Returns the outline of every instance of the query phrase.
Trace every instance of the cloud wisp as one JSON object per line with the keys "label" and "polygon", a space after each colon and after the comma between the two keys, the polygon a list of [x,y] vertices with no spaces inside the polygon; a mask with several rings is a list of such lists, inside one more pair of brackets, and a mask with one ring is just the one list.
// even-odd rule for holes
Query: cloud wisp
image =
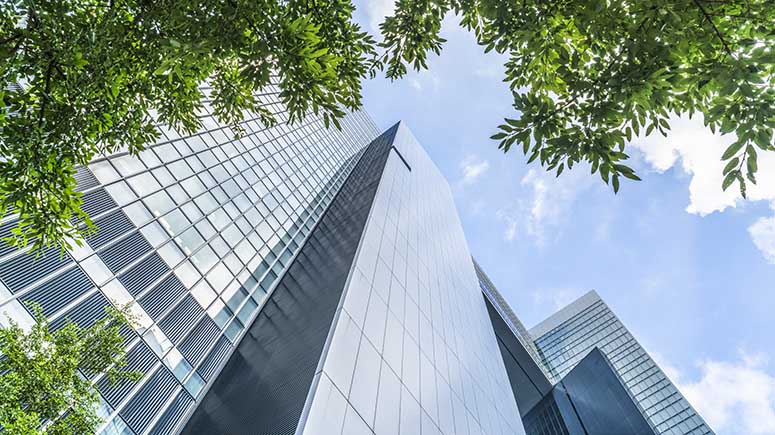
{"label": "cloud wisp", "polygon": [[772,264],[775,264],[775,200],[770,206],[774,213],[773,216],[760,218],[755,222],[748,229],[749,234],[753,242],[762,253],[767,261]]}
{"label": "cloud wisp", "polygon": [[698,364],[701,375],[697,381],[686,381],[681,372],[663,361],[658,362],[663,369],[696,410],[717,433],[734,434],[775,434],[775,376],[768,369],[768,361],[760,355],[740,351],[738,361],[704,360]]}
{"label": "cloud wisp", "polygon": [[460,167],[462,174],[461,183],[465,185],[469,185],[475,182],[484,174],[489,170],[490,166],[489,161],[481,159],[474,155],[469,155],[460,162]]}
{"label": "cloud wisp", "polygon": [[540,168],[530,168],[520,181],[520,185],[525,191],[521,198],[514,203],[501,208],[496,213],[496,218],[507,226],[504,232],[504,239],[508,242],[516,239],[521,229],[523,234],[540,247],[559,236],[562,232],[562,228],[573,208],[576,199],[585,191],[594,186],[597,180],[589,176],[589,172],[582,165],[572,171],[567,172],[558,178],[553,173],[547,172]]}

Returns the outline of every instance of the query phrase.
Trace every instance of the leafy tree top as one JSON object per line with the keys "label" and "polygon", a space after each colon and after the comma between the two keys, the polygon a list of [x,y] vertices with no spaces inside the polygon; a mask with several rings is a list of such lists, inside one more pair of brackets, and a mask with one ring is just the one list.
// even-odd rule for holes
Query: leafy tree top
{"label": "leafy tree top", "polygon": [[[156,120],[190,134],[201,126],[196,114],[207,97],[217,119],[237,127],[246,109],[256,113],[269,125],[276,119],[255,97],[255,93],[271,81],[276,82],[292,123],[312,111],[337,126],[346,110],[361,107],[361,80],[367,72],[374,49],[374,40],[351,21],[353,6],[346,0],[317,2],[268,0],[56,0],[52,1],[12,0],[0,3],[0,83],[23,83],[23,89],[12,87],[0,91],[0,187],[0,216],[11,207],[21,217],[11,242],[22,247],[31,242],[38,248],[55,244],[68,248],[83,233],[73,216],[91,223],[80,207],[80,194],[75,191],[74,166],[88,163],[96,154],[126,148],[135,154],[157,137]],[[208,80],[212,89],[206,96],[199,85]]]}
{"label": "leafy tree top", "polygon": [[427,52],[440,53],[443,40],[439,35],[443,16],[451,11],[461,16],[461,25],[473,32],[485,51],[495,50],[508,56],[505,81],[510,85],[519,117],[505,120],[493,138],[504,152],[517,145],[529,158],[560,174],[583,160],[618,192],[621,177],[640,180],[627,165],[626,143],[636,136],[657,133],[668,136],[670,115],[701,115],[710,130],[736,134],[737,139],[721,157],[726,162],[723,190],[737,182],[744,198],[746,194],[746,182],[756,183],[757,152],[772,151],[775,122],[775,8],[769,0],[668,0],[620,1],[590,0],[541,1],[455,0],[399,0],[396,13],[382,24],[386,54],[381,63],[390,78],[397,78],[406,73],[406,64],[426,69]]}
{"label": "leafy tree top", "polygon": [[[426,68],[428,52],[440,54],[444,41],[440,36],[442,19],[449,13],[457,14],[463,27],[473,32],[485,51],[494,50],[507,55],[506,76],[518,115],[504,121],[493,138],[505,152],[515,146],[547,169],[560,173],[583,161],[617,192],[622,178],[640,179],[627,164],[626,146],[635,136],[669,133],[671,115],[702,116],[709,129],[738,136],[724,154],[724,189],[736,183],[745,197],[747,183],[756,183],[757,154],[772,150],[775,121],[775,11],[770,0],[565,0],[561,1],[443,0],[398,0],[395,13],[380,26],[384,39],[379,45],[353,22],[351,0],[306,1],[102,0],[14,0],[0,5],[0,77],[5,83],[24,82],[25,88],[0,91],[0,167],[0,212],[12,207],[21,216],[12,243],[67,246],[80,237],[73,215],[90,223],[81,209],[73,175],[74,166],[88,162],[96,153],[113,151],[124,145],[134,154],[157,137],[152,116],[186,133],[200,127],[196,114],[203,97],[210,98],[217,118],[239,130],[239,122],[246,111],[258,113],[268,125],[275,121],[253,94],[276,79],[292,123],[313,111],[336,126],[346,110],[361,107],[361,80],[382,70],[393,80],[404,76],[409,68]],[[206,96],[199,85],[206,80],[213,86]]]}

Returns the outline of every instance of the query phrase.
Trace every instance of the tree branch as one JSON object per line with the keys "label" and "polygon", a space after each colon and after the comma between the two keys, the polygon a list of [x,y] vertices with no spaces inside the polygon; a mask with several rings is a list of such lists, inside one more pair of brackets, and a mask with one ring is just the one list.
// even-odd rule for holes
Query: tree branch
{"label": "tree branch", "polygon": [[45,88],[43,94],[43,99],[42,101],[38,119],[38,125],[39,127],[42,123],[47,102],[48,102],[49,96],[50,87],[51,79],[52,74],[56,65],[55,59],[51,59],[49,63],[47,68],[45,80]]}
{"label": "tree branch", "polygon": [[711,17],[706,10],[698,0],[692,0],[695,4],[701,11],[705,19],[709,22],[713,29],[715,33],[721,42],[725,50],[729,56],[733,59],[735,59],[734,55],[733,55],[731,50],[723,36],[719,30],[716,26]]}

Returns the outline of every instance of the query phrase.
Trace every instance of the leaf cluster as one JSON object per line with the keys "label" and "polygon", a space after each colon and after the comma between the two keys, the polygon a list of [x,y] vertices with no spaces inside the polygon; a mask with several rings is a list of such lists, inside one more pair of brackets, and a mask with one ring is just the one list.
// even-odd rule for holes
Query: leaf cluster
{"label": "leaf cluster", "polygon": [[0,329],[0,421],[4,434],[19,435],[93,433],[102,421],[97,414],[98,394],[94,388],[91,379],[102,372],[113,381],[138,379],[141,373],[123,370],[126,366],[124,341],[120,331],[131,323],[126,310],[106,309],[106,316],[89,327],[83,328],[70,321],[55,332],[50,332],[50,326],[39,306],[35,306],[35,322],[28,332],[12,321],[9,327]]}
{"label": "leaf cluster", "polygon": [[425,0],[418,2],[398,2],[395,16],[384,20],[384,55],[377,67],[387,67],[387,77],[396,78],[406,73],[405,64],[424,69],[427,51],[440,51],[439,31],[444,14],[451,12],[461,17],[461,25],[473,32],[485,51],[494,50],[507,56],[505,81],[511,88],[518,117],[505,119],[492,137],[505,153],[516,145],[529,159],[558,174],[584,161],[618,192],[621,178],[640,179],[627,164],[626,144],[635,138],[658,133],[668,136],[670,116],[702,114],[706,126],[723,134],[735,133],[736,140],[721,157],[726,163],[723,189],[737,182],[744,197],[747,182],[756,183],[758,151],[772,151],[775,118],[775,9],[770,0],[647,0],[643,1],[567,0],[561,1]]}
{"label": "leaf cluster", "polygon": [[183,133],[193,133],[202,127],[197,115],[207,99],[219,121],[230,124],[239,132],[239,123],[248,112],[258,114],[267,125],[278,120],[254,95],[272,82],[277,84],[291,123],[312,112],[337,126],[345,110],[361,107],[361,81],[368,73],[374,53],[374,40],[352,21],[353,6],[349,0],[302,1],[298,0],[56,0],[11,0],[0,3],[0,82],[11,85],[0,89],[0,215],[17,212],[20,222],[9,241],[20,247],[31,243],[38,248],[55,244],[67,249],[94,226],[81,208],[81,196],[76,190],[73,167],[88,163],[95,155],[123,150],[136,154],[158,137],[156,123],[164,123]]}

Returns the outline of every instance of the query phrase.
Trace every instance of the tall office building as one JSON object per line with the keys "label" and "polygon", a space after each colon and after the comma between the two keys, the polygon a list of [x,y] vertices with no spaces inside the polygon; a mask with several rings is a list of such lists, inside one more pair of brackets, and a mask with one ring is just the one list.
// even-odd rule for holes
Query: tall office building
{"label": "tall office building", "polygon": [[[185,138],[159,124],[160,140],[135,158],[124,151],[98,157],[77,171],[78,188],[83,194],[83,207],[99,228],[83,245],[62,255],[53,247],[41,257],[0,245],[0,311],[25,326],[32,322],[30,303],[39,305],[55,330],[69,319],[86,327],[105,315],[104,307],[129,305],[138,322],[123,331],[129,369],[144,373],[140,381],[112,384],[102,376],[92,378],[100,394],[101,434],[120,435],[176,434],[438,434],[601,433],[712,433],[598,297],[589,294],[528,332],[477,264],[472,262],[447,182],[404,124],[397,124],[381,134],[364,112],[348,114],[340,130],[324,128],[322,120],[311,116],[301,124],[266,127],[250,115],[242,125],[245,134],[237,138],[229,127],[217,124],[207,104],[200,114],[205,128]],[[273,86],[258,98],[284,122],[287,118]],[[0,237],[7,237],[17,221],[13,213],[0,220]]]}
{"label": "tall office building", "polygon": [[589,292],[529,330],[524,327],[482,269],[476,264],[480,285],[490,314],[518,407],[528,433],[566,434],[583,433],[639,433],[704,435],[713,433],[707,425],[594,290]]}
{"label": "tall office building", "polygon": [[[0,310],[23,325],[32,323],[28,303],[38,303],[56,330],[69,318],[85,327],[104,315],[104,306],[130,303],[139,323],[135,329],[125,331],[129,368],[145,373],[139,382],[112,385],[104,378],[94,379],[102,399],[100,413],[107,421],[100,431],[107,434],[174,434],[233,350],[272,291],[326,211],[367,146],[380,133],[365,113],[352,113],[342,121],[342,130],[325,128],[320,118],[312,117],[297,125],[286,125],[287,116],[279,102],[278,89],[270,86],[260,98],[282,121],[272,128],[265,128],[254,115],[243,121],[244,135],[238,139],[229,127],[216,123],[207,104],[200,114],[204,129],[185,138],[161,124],[159,141],[135,157],[123,152],[97,158],[77,171],[78,188],[83,194],[83,207],[99,229],[83,246],[61,256],[57,248],[49,249],[39,258],[0,244]],[[0,222],[0,237],[6,237],[16,224],[13,214]]]}
{"label": "tall office building", "polygon": [[477,286],[477,281],[448,184],[405,126],[399,123],[371,143],[317,228],[222,371],[184,429],[184,433],[349,434],[515,434],[522,430],[496,340]]}
{"label": "tall office building", "polygon": [[683,434],[702,435],[714,433],[600,297],[594,291],[590,291],[539,324],[529,331],[539,352],[548,373],[555,380],[565,375],[593,348],[598,348],[606,355],[649,420],[659,434]]}
{"label": "tall office building", "polygon": [[[142,371],[142,380],[113,385],[102,377],[95,378],[105,422],[98,431],[105,434],[287,434],[374,433],[514,434],[523,430],[452,199],[448,184],[405,126],[399,123],[381,135],[364,112],[347,115],[340,130],[325,129],[320,119],[309,118],[300,125],[265,127],[249,116],[242,138],[214,120],[207,105],[201,114],[205,129],[186,138],[160,124],[161,139],[135,158],[122,152],[97,158],[77,171],[78,189],[83,192],[83,207],[100,229],[81,247],[61,255],[53,248],[39,258],[5,246],[0,247],[0,310],[24,325],[31,322],[29,303],[39,304],[55,330],[70,319],[86,327],[104,315],[105,306],[130,304],[139,324],[123,332],[128,352],[128,369]],[[259,97],[283,120],[287,119],[272,87]],[[16,224],[13,214],[0,222],[0,236],[5,236]]]}

